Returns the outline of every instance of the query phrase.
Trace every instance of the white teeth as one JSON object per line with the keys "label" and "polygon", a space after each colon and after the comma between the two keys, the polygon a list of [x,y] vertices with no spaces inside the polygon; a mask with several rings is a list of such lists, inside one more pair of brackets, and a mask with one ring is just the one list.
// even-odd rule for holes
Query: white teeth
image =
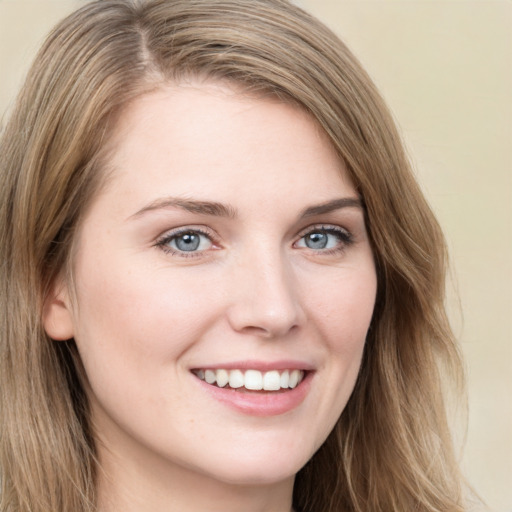
{"label": "white teeth", "polygon": [[237,389],[243,387],[249,390],[255,390],[276,391],[280,389],[294,389],[304,379],[304,371],[296,369],[280,371],[274,370],[266,372],[262,372],[257,370],[249,370],[243,371],[238,369],[230,370],[221,369],[213,370],[210,369],[206,370],[201,369],[194,372],[198,378],[205,381],[209,384],[215,384],[219,387],[224,387],[228,384],[230,388]]}
{"label": "white teeth", "polygon": [[263,389],[263,377],[261,372],[256,370],[247,370],[245,373],[245,385],[246,389],[253,390],[259,390]]}
{"label": "white teeth", "polygon": [[279,390],[281,386],[280,385],[280,376],[278,371],[269,371],[264,374],[263,379],[263,390]]}
{"label": "white teeth", "polygon": [[205,380],[208,384],[212,384],[216,382],[216,372],[212,370],[206,370],[205,373]]}
{"label": "white teeth", "polygon": [[223,387],[227,385],[229,380],[229,376],[227,371],[222,369],[216,371],[216,378],[217,384],[219,387]]}
{"label": "white teeth", "polygon": [[283,388],[288,388],[289,386],[289,372],[290,371],[286,370],[281,374],[280,379],[280,387]]}
{"label": "white teeth", "polygon": [[298,385],[299,381],[300,373],[299,375],[299,370],[293,370],[290,374],[288,386],[293,389],[294,388]]}
{"label": "white teeth", "polygon": [[231,370],[229,374],[229,385],[230,387],[235,389],[244,386],[244,374],[239,370]]}

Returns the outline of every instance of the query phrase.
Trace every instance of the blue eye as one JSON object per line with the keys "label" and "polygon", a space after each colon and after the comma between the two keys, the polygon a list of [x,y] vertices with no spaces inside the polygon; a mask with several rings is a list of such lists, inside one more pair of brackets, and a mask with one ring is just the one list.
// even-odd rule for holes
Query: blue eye
{"label": "blue eye", "polygon": [[[323,249],[328,248],[330,241],[333,247],[333,241],[329,238],[334,238],[333,236],[326,233],[315,232],[317,233],[312,233],[305,236],[304,239],[305,246],[312,249]],[[337,240],[334,240],[334,244],[335,244]]]}
{"label": "blue eye", "polygon": [[187,229],[179,232],[168,235],[157,244],[165,250],[177,253],[195,253],[204,251],[210,249],[213,244],[211,238],[206,234],[200,231]]}
{"label": "blue eye", "polygon": [[296,244],[297,247],[301,247],[319,251],[342,249],[352,242],[352,236],[346,231],[340,228],[330,227],[323,227],[321,228],[314,228],[301,237]]}

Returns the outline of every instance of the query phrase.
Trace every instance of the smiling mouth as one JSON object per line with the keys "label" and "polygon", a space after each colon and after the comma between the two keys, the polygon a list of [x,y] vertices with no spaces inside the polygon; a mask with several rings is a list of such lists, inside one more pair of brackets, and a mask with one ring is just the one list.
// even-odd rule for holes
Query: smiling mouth
{"label": "smiling mouth", "polygon": [[303,381],[306,371],[297,369],[280,371],[276,370],[263,372],[251,369],[246,370],[236,369],[229,370],[223,369],[198,369],[191,371],[196,377],[210,385],[222,388],[229,388],[241,391],[281,391],[295,388]]}

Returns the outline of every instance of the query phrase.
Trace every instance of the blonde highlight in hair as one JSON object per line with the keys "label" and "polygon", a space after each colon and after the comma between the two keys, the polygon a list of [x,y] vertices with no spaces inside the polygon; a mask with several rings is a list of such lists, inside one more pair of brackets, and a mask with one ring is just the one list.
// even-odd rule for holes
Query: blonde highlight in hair
{"label": "blonde highlight in hair", "polygon": [[359,378],[349,403],[326,442],[297,476],[293,504],[300,512],[388,512],[396,509],[423,512],[455,512],[464,510],[460,476],[447,423],[442,378],[447,371],[462,384],[461,362],[443,307],[446,255],[442,233],[415,181],[392,118],[367,74],[343,43],[321,23],[285,0],[102,0],[89,3],[59,24],[49,37],[35,61],[0,142],[0,270],[1,428],[0,432],[1,512],[91,512],[96,509],[95,482],[98,466],[79,360],[74,343],[50,341],[40,324],[46,296],[68,270],[81,217],[107,176],[109,136],[121,110],[133,99],[164,84],[193,77],[234,82],[251,94],[272,96],[297,105],[317,120],[346,164],[365,205],[366,218],[378,272],[378,295]]}

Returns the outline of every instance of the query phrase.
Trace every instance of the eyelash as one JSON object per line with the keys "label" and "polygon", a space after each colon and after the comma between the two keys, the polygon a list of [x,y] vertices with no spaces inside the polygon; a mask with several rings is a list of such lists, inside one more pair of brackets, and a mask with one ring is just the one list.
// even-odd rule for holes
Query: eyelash
{"label": "eyelash", "polygon": [[[307,249],[322,255],[333,255],[343,252],[348,247],[354,243],[353,235],[345,229],[331,225],[314,225],[307,228],[300,233],[299,239],[293,244],[295,246],[308,235],[319,233],[336,236],[339,242],[336,246],[328,249],[314,249],[306,247],[299,247],[302,249]],[[185,258],[201,257],[207,250],[197,251],[183,251],[172,248],[169,244],[181,236],[188,234],[196,235],[200,235],[207,238],[213,246],[216,242],[216,238],[213,233],[202,228],[194,227],[183,227],[164,235],[156,241],[155,245],[166,253]]]}
{"label": "eyelash", "polygon": [[317,233],[333,235],[337,238],[339,243],[334,247],[326,249],[321,249],[317,250],[306,247],[300,247],[325,256],[333,255],[341,253],[354,243],[354,237],[350,232],[343,228],[337,226],[320,224],[318,225],[310,226],[301,232],[299,240],[294,245],[298,244],[302,240],[309,235]]}
{"label": "eyelash", "polygon": [[205,237],[214,245],[216,240],[212,232],[201,228],[186,226],[188,227],[180,228],[164,235],[156,241],[155,246],[159,247],[163,252],[183,258],[191,258],[200,256],[206,251],[183,251],[177,250],[169,246],[172,241],[186,234],[201,235]]}

